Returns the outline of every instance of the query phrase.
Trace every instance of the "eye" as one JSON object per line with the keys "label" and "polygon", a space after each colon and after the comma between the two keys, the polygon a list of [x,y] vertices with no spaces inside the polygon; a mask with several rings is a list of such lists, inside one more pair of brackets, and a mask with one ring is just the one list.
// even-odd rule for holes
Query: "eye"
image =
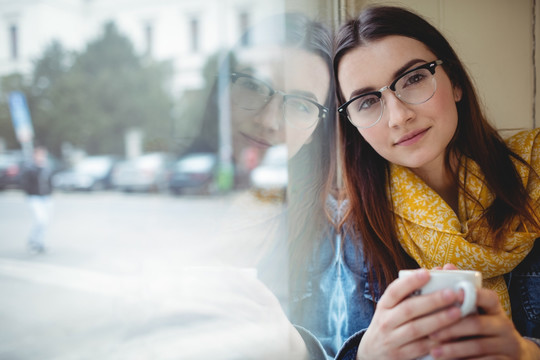
{"label": "eye", "polygon": [[290,108],[295,110],[295,112],[299,112],[310,113],[312,112],[312,108],[310,103],[306,101],[305,100],[292,98],[287,100],[287,106]]}
{"label": "eye", "polygon": [[262,92],[262,87],[260,83],[254,80],[245,78],[241,84],[244,88],[251,90],[251,91]]}
{"label": "eye", "polygon": [[243,89],[248,91],[257,93],[262,95],[266,95],[269,91],[267,86],[266,86],[260,81],[259,80],[247,77],[241,77],[236,81],[236,85],[239,86]]}
{"label": "eye", "polygon": [[369,96],[364,96],[359,98],[355,101],[353,105],[354,109],[358,112],[370,110],[373,106],[378,104],[380,102],[380,98],[374,95],[367,95]]}
{"label": "eye", "polygon": [[404,88],[409,86],[413,86],[421,83],[426,79],[427,79],[430,74],[428,70],[422,69],[406,75],[405,77],[401,79],[400,84],[401,82],[401,88]]}

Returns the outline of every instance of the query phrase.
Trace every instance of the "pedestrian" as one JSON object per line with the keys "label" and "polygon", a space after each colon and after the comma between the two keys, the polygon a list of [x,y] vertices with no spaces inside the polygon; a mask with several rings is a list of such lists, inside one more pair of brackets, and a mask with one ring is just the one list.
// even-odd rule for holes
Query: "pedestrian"
{"label": "pedestrian", "polygon": [[[372,6],[340,27],[335,40],[334,71],[338,101],[339,128],[345,198],[335,215],[343,225],[343,241],[313,256],[304,306],[312,309],[312,318],[304,317],[302,325],[313,334],[309,348],[324,347],[326,355],[340,359],[415,359],[430,354],[435,358],[494,358],[531,359],[540,357],[540,281],[536,275],[540,267],[539,247],[534,242],[540,234],[539,209],[540,129],[524,130],[504,140],[485,117],[470,78],[452,47],[439,31],[417,14],[399,7]],[[482,272],[485,281],[477,296],[478,314],[462,318],[456,304],[460,298],[460,293],[445,291],[409,298],[410,294],[428,282],[431,268],[475,270]],[[398,279],[398,270],[421,267],[413,278]]]}
{"label": "pedestrian", "polygon": [[52,185],[52,171],[48,159],[48,152],[45,147],[39,146],[34,149],[32,161],[26,164],[23,171],[21,181],[22,188],[25,192],[33,215],[34,221],[28,240],[28,245],[30,250],[37,253],[42,253],[46,251],[46,247],[45,238],[52,211],[52,204],[51,195],[53,190]]}

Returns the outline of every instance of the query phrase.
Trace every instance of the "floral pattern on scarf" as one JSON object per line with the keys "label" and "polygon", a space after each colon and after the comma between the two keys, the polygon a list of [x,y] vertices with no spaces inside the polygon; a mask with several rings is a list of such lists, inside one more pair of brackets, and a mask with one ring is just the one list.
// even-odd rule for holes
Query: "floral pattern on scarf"
{"label": "floral pattern on scarf", "polygon": [[[463,191],[459,191],[459,210],[457,215],[447,203],[432,189],[409,169],[392,163],[390,169],[391,177],[390,186],[399,240],[406,251],[420,266],[428,269],[450,263],[461,269],[482,271],[484,281],[483,286],[497,292],[503,307],[509,316],[511,315],[508,291],[503,276],[517,266],[531,250],[539,233],[527,231],[533,227],[517,218],[512,222],[511,233],[506,239],[500,252],[495,252],[491,247],[486,224],[481,224],[472,230],[470,225],[481,216],[482,210],[493,201],[494,197],[486,185],[483,175],[475,162],[468,158],[459,169],[459,178],[462,183],[466,181],[466,189],[479,203],[467,197]],[[507,139],[507,145],[533,167],[540,174],[540,128],[521,132]],[[540,183],[537,176],[530,176],[530,169],[519,162],[513,161],[533,202],[533,205],[539,214]]]}

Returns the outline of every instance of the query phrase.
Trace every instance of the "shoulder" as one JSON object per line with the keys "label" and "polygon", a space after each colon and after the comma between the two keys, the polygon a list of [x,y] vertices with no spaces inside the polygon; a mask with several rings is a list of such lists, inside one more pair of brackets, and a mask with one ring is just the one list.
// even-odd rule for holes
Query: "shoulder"
{"label": "shoulder", "polygon": [[521,131],[517,133],[506,139],[507,146],[514,152],[523,157],[526,158],[533,152],[537,151],[540,147],[540,127],[535,129]]}

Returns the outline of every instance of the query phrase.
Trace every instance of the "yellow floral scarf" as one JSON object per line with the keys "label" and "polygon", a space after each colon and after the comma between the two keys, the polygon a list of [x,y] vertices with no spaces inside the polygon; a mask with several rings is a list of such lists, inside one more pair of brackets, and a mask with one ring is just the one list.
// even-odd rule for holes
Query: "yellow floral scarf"
{"label": "yellow floral scarf", "polygon": [[[466,181],[466,187],[469,193],[474,195],[481,205],[470,199],[460,189],[459,198],[459,214],[455,214],[451,207],[433,190],[411,171],[403,166],[391,165],[390,193],[392,198],[399,239],[406,252],[421,266],[429,269],[449,263],[456,265],[460,269],[477,270],[482,272],[484,279],[484,287],[495,290],[498,294],[502,305],[510,317],[511,311],[508,290],[502,275],[511,271],[522,261],[532,248],[535,240],[540,234],[528,232],[526,224],[517,219],[513,222],[511,235],[507,238],[501,252],[494,252],[489,245],[486,226],[478,226],[469,232],[469,227],[481,214],[482,207],[487,207],[493,200],[493,195],[486,186],[483,175],[474,161],[468,159],[459,170],[460,182]],[[540,128],[518,133],[507,140],[508,146],[530,164],[540,175]],[[529,176],[529,168],[515,161],[516,166],[522,178],[524,184],[534,203],[535,210],[540,213],[538,201],[540,197],[540,182],[537,176]]]}

